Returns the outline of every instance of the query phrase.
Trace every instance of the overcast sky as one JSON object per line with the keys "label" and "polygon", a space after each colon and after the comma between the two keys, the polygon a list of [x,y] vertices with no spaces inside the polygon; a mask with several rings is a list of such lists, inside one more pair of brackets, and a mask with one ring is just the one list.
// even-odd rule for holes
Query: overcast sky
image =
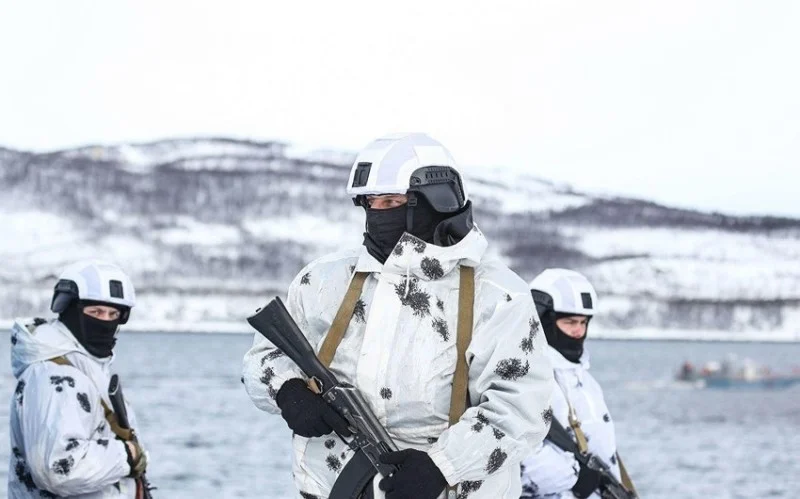
{"label": "overcast sky", "polygon": [[482,2],[416,1],[394,2],[330,2],[138,1],[124,2],[71,1],[5,2],[0,5],[0,145],[21,149],[48,150],[87,144],[146,140],[178,136],[211,135],[284,140],[311,146],[357,150],[375,137],[391,131],[424,131],[443,142],[465,167],[502,166],[569,183],[580,189],[633,195],[675,205],[737,213],[800,214],[797,191],[800,172],[800,1],[724,1]]}

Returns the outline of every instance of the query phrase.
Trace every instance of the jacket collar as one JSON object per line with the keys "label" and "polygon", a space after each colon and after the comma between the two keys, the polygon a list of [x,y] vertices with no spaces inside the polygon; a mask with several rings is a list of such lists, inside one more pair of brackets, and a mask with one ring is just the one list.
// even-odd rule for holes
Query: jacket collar
{"label": "jacket collar", "polygon": [[74,353],[104,368],[111,364],[114,354],[107,358],[100,359],[89,354],[63,323],[56,319],[38,325],[31,319],[29,320],[17,320],[12,327],[12,347],[11,351],[12,369],[15,377],[19,377],[25,370],[31,364]]}
{"label": "jacket collar", "polygon": [[488,246],[488,242],[478,227],[474,226],[470,232],[460,241],[455,245],[444,247],[425,242],[405,232],[387,260],[383,265],[368,253],[366,249],[362,247],[356,267],[357,272],[378,272],[416,278],[427,281],[441,279],[459,265],[478,266],[482,260]]}
{"label": "jacket collar", "polygon": [[584,345],[584,350],[579,363],[573,363],[568,360],[559,352],[548,344],[547,349],[547,355],[554,369],[569,369],[576,370],[580,369],[587,370],[590,368],[590,356],[588,351]]}

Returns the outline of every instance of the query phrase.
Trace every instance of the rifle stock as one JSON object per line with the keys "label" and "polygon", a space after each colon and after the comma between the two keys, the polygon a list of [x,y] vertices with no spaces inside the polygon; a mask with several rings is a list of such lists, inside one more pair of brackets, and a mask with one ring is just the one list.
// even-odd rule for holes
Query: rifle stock
{"label": "rifle stock", "polygon": [[312,347],[287,310],[280,299],[276,297],[252,316],[247,318],[248,323],[291,359],[307,376],[316,380],[320,385],[320,389],[325,392],[338,383],[333,375],[318,359]]}
{"label": "rifle stock", "polygon": [[113,373],[110,380],[108,392],[112,407],[119,425],[124,429],[130,429],[130,425],[125,404],[124,403],[124,398],[118,375]]}

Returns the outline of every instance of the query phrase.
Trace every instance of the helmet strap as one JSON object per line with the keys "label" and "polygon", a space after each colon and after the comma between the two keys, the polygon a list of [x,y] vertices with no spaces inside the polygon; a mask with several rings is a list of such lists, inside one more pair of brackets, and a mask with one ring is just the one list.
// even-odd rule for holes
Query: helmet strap
{"label": "helmet strap", "polygon": [[406,227],[406,232],[412,235],[413,221],[414,209],[417,205],[418,201],[415,193],[411,192],[407,192],[407,204]]}

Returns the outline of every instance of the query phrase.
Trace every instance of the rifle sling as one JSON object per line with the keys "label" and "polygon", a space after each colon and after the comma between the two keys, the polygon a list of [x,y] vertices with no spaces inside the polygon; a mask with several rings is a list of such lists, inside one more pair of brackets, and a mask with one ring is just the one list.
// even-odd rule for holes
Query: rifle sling
{"label": "rifle sling", "polygon": [[635,487],[618,452],[617,454],[617,458],[619,465],[621,477],[621,481],[624,487],[629,491],[634,494],[635,497],[638,497],[638,493],[635,488]]}
{"label": "rifle sling", "polygon": [[581,428],[581,424],[577,417],[576,412],[569,399],[568,393],[560,383],[556,379],[556,384],[561,390],[564,396],[565,401],[568,407],[568,422],[574,433],[578,449],[581,454],[586,454],[588,451],[588,441],[586,438],[584,433]]}
{"label": "rifle sling", "polygon": [[568,407],[568,417],[569,423],[574,432],[579,451],[585,455],[588,451],[588,441],[581,427],[581,423],[577,418],[576,412],[574,408],[566,397],[566,392],[565,397]]}
{"label": "rifle sling", "polygon": [[459,303],[456,346],[457,358],[451,394],[451,399],[449,415],[449,426],[456,424],[465,411],[467,406],[468,374],[468,369],[466,357],[466,351],[471,341],[473,325],[474,303],[474,267],[461,266],[460,271]]}
{"label": "rifle sling", "polygon": [[[449,416],[449,426],[455,425],[466,410],[468,400],[468,369],[466,355],[466,351],[471,341],[473,329],[474,299],[475,284],[474,279],[474,267],[460,266],[459,304],[456,345],[457,357],[451,392],[451,396]],[[448,499],[456,497],[458,484],[446,487],[446,495]]]}
{"label": "rifle sling", "polygon": [[[103,408],[105,417],[112,431],[116,436],[125,441],[129,441],[133,439],[133,435],[132,430],[123,428],[119,424],[115,414],[111,408],[106,403],[101,396],[100,401]],[[60,356],[48,360],[58,365],[74,367],[74,366],[65,356]]]}

